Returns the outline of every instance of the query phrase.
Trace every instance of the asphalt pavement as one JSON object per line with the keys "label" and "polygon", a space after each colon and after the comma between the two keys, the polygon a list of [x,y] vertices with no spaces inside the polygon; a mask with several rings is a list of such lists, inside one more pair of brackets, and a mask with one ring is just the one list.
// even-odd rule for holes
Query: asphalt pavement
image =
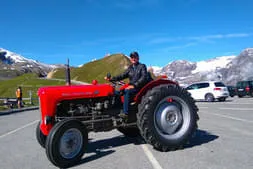
{"label": "asphalt pavement", "polygon": [[[195,137],[191,140],[190,144],[179,150],[167,152],[160,152],[155,150],[149,145],[143,142],[141,138],[130,138],[124,137],[118,130],[113,130],[109,132],[89,133],[89,143],[87,151],[81,162],[72,168],[81,169],[88,169],[92,168],[101,169],[132,169],[180,169],[184,168],[189,169],[248,169],[253,168],[253,150],[252,146],[253,140],[253,98],[235,98],[230,98],[225,102],[215,102],[211,103],[203,102],[196,102],[199,109],[199,113],[200,119],[198,124],[199,126]],[[18,113],[11,113],[0,116],[0,169],[43,169],[47,168],[51,169],[56,168],[47,158],[45,151],[37,142],[35,135],[35,128],[39,121],[40,114],[38,110],[23,111]]]}

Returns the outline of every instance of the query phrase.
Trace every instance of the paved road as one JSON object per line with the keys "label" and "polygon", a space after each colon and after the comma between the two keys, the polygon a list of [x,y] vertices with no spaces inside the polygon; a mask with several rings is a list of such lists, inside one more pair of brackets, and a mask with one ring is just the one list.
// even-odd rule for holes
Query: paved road
{"label": "paved road", "polygon": [[[141,142],[139,138],[133,139],[127,138],[121,135],[118,131],[114,130],[110,132],[98,133],[89,133],[90,140],[89,147],[80,164],[72,168],[92,169],[114,169],[118,168],[125,169],[133,168],[138,169],[180,169],[184,168],[189,169],[245,169],[253,168],[253,150],[252,146],[253,142],[253,98],[236,98],[230,98],[225,102],[216,102],[212,103],[198,102],[200,120],[199,123],[199,129],[195,137],[190,145],[181,150],[163,153],[155,150],[149,145]],[[37,109],[33,111],[27,111],[8,115],[0,116],[0,169],[43,169],[47,168],[51,169],[56,168],[47,159],[44,149],[40,147],[35,138],[35,129],[39,119],[39,113]]]}

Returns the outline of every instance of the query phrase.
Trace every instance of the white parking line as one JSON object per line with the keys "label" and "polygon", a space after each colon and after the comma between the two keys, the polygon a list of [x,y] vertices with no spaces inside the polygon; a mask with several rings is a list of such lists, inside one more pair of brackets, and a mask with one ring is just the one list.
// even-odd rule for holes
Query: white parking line
{"label": "white parking line", "polygon": [[253,103],[242,103],[230,102],[226,102],[223,104],[231,104],[244,105],[251,105]]}
{"label": "white parking line", "polygon": [[29,126],[34,124],[40,121],[38,120],[36,120],[23,126],[9,132],[2,135],[0,135],[0,139],[4,137],[14,133]]}
{"label": "white parking line", "polygon": [[208,102],[197,102],[197,104],[202,104],[203,106],[203,104],[207,105],[216,104],[228,104],[241,105],[250,105],[253,103],[244,103],[230,102],[216,102],[212,103]]}
{"label": "white parking line", "polygon": [[143,144],[141,146],[143,149],[145,153],[152,165],[154,169],[162,169],[161,165],[160,165],[156,159],[148,148],[147,145]]}
{"label": "white parking line", "polygon": [[253,110],[253,108],[231,108],[223,107],[218,109],[229,110],[241,110],[246,111]]}
{"label": "white parking line", "polygon": [[198,108],[205,109],[210,108],[208,107],[202,107],[198,106]]}
{"label": "white parking line", "polygon": [[249,123],[253,123],[253,121],[239,118],[234,117],[226,115],[219,114],[215,113],[211,113],[205,112],[203,113],[214,115],[221,117],[222,117],[234,120],[245,122]]}

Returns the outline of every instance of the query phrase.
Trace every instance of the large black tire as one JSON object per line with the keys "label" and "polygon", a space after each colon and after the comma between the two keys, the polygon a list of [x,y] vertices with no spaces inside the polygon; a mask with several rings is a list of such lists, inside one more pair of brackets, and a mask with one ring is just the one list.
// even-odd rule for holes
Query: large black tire
{"label": "large black tire", "polygon": [[125,136],[130,137],[136,137],[140,135],[140,132],[138,128],[136,127],[120,127],[118,128],[117,129],[117,130],[125,135]]}
{"label": "large black tire", "polygon": [[46,141],[46,146],[45,146],[48,159],[56,166],[63,168],[71,167],[81,160],[82,157],[86,149],[88,142],[88,133],[86,127],[80,121],[71,119],[67,119],[61,121],[54,126],[51,130]]}
{"label": "large black tire", "polygon": [[197,121],[199,117],[197,113],[198,109],[193,99],[188,92],[184,89],[176,85],[162,85],[155,87],[149,91],[144,95],[138,108],[137,120],[137,124],[140,130],[140,133],[147,143],[151,144],[156,149],[160,151],[166,151],[178,149],[183,147],[189,140],[193,135],[197,128]]}
{"label": "large black tire", "polygon": [[44,148],[45,148],[45,144],[47,137],[47,136],[42,133],[40,129],[40,121],[37,125],[36,130],[36,137],[39,144]]}

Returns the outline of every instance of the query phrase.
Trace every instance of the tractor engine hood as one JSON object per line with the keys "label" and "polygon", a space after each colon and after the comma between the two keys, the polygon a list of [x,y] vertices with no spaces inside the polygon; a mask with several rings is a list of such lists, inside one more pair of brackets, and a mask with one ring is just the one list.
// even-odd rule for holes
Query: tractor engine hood
{"label": "tractor engine hood", "polygon": [[38,96],[41,98],[42,97],[52,98],[50,100],[53,98],[58,101],[63,100],[75,99],[86,98],[103,97],[113,95],[114,91],[114,89],[111,85],[107,84],[98,84],[96,85],[80,85],[60,86],[51,86],[43,87],[39,88],[38,92]]}

